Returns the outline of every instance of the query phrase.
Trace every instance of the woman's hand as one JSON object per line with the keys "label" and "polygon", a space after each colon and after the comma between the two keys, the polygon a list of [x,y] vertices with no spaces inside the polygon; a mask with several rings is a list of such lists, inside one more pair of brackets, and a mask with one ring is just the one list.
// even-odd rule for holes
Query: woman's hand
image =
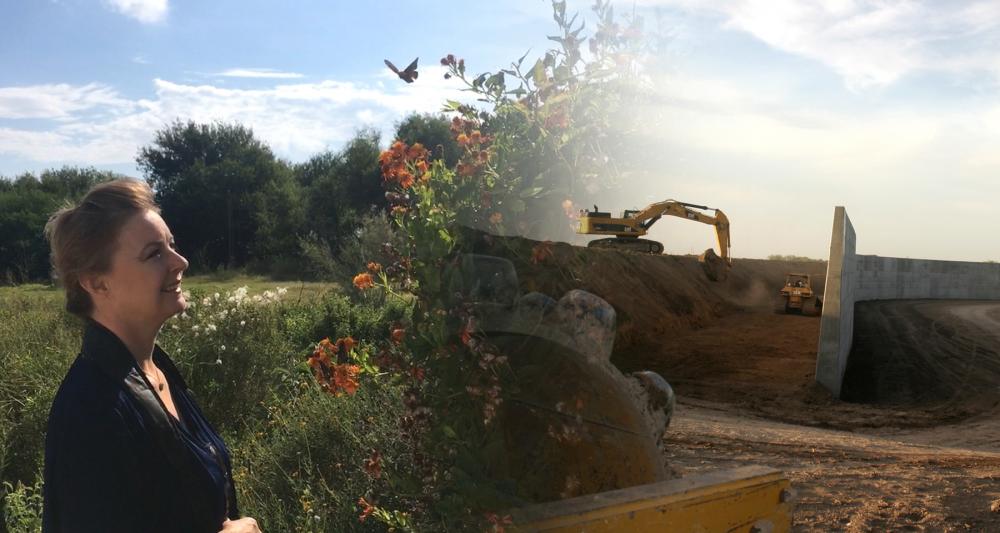
{"label": "woman's hand", "polygon": [[234,521],[226,520],[223,524],[223,529],[218,533],[262,533],[258,526],[257,522],[252,518],[248,517],[244,517]]}

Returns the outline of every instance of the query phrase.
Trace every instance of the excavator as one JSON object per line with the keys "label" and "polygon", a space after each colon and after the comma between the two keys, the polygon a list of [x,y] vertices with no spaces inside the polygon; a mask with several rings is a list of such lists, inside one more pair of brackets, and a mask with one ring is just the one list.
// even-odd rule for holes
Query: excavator
{"label": "excavator", "polygon": [[[665,248],[661,243],[641,238],[655,222],[664,216],[674,216],[714,226],[721,254],[716,254],[711,247],[698,257],[708,279],[719,281],[725,279],[732,264],[729,220],[720,209],[670,199],[651,204],[640,210],[625,210],[620,218],[613,218],[610,212],[601,212],[595,204],[594,211],[582,211],[577,233],[589,235],[615,235],[613,237],[594,240],[588,243],[588,247],[607,248],[654,254],[661,254]],[[715,217],[703,212],[709,210],[715,211]]]}

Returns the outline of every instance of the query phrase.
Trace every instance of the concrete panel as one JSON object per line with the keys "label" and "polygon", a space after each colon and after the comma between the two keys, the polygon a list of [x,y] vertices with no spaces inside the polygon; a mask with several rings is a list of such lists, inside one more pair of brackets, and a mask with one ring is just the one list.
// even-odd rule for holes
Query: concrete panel
{"label": "concrete panel", "polygon": [[853,326],[857,262],[855,257],[856,241],[855,232],[844,207],[839,206],[835,208],[830,250],[821,318],[819,346],[817,351],[816,380],[833,394],[839,398],[843,375],[845,371],[853,337]]}
{"label": "concrete panel", "polygon": [[884,257],[873,255],[856,255],[856,233],[843,206],[837,206],[835,210],[817,357],[816,380],[838,398],[853,340],[854,304],[858,301],[902,299],[971,299],[1000,300],[1000,264]]}

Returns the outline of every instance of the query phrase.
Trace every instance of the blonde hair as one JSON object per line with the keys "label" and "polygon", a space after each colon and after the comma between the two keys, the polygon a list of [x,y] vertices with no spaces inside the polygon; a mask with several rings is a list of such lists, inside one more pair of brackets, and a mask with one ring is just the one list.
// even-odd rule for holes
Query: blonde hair
{"label": "blonde hair", "polygon": [[154,200],[152,191],[145,182],[130,178],[110,181],[96,185],[89,190],[78,205],[67,205],[51,215],[44,229],[45,236],[50,245],[51,261],[56,276],[66,291],[66,311],[84,318],[89,317],[93,309],[93,300],[80,284],[80,276],[84,274],[105,274],[111,269],[111,259],[117,248],[117,242],[121,230],[131,217],[149,210],[159,214],[160,210]]}

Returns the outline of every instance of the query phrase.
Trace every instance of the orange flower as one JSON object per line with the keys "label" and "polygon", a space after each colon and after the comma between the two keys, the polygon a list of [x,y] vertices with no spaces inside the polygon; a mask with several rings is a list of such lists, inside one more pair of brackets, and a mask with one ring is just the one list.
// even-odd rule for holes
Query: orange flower
{"label": "orange flower", "polygon": [[428,169],[428,166],[426,160],[420,159],[415,165],[416,169],[421,173],[426,173]]}
{"label": "orange flower", "polygon": [[409,160],[417,160],[425,158],[428,154],[428,152],[421,143],[416,143],[409,147],[406,153],[406,158]]}
{"label": "orange flower", "polygon": [[401,344],[405,336],[406,329],[402,328],[396,328],[391,331],[391,339],[394,344]]}
{"label": "orange flower", "polygon": [[468,177],[473,175],[476,171],[476,167],[470,164],[464,163],[459,163],[456,170],[459,176]]}
{"label": "orange flower", "polygon": [[371,274],[365,272],[357,275],[353,278],[353,282],[354,286],[360,290],[365,290],[374,287],[374,282]]}
{"label": "orange flower", "polygon": [[394,215],[401,215],[405,214],[409,211],[406,207],[402,206],[394,206],[390,212]]}
{"label": "orange flower", "polygon": [[490,217],[489,219],[492,224],[496,225],[501,223],[503,219],[502,213],[498,212],[494,212]]}
{"label": "orange flower", "polygon": [[480,144],[482,141],[482,136],[480,131],[479,130],[475,130],[471,132],[469,139],[473,144]]}
{"label": "orange flower", "polygon": [[552,247],[552,241],[545,241],[535,245],[532,250],[531,261],[534,264],[538,264],[553,256]]}
{"label": "orange flower", "polygon": [[364,464],[364,470],[371,476],[376,479],[380,477],[382,472],[381,461],[381,455],[377,450],[373,449],[369,458],[365,459]]}
{"label": "orange flower", "polygon": [[352,337],[348,336],[348,337],[338,339],[336,343],[338,350],[342,347],[344,350],[344,355],[349,354],[354,347],[357,343]]}
{"label": "orange flower", "polygon": [[344,364],[334,365],[332,374],[333,392],[339,396],[342,390],[349,395],[354,395],[359,387],[358,378],[361,369],[358,365]]}
{"label": "orange flower", "polygon": [[461,146],[465,146],[470,143],[469,142],[469,137],[464,133],[460,133],[456,138],[456,142]]}
{"label": "orange flower", "polygon": [[358,501],[358,505],[361,506],[362,510],[361,514],[359,516],[359,522],[363,522],[375,511],[375,507],[368,502],[364,497],[360,497]]}
{"label": "orange flower", "polygon": [[379,263],[375,262],[369,262],[367,265],[368,270],[373,273],[376,273],[380,271],[382,267]]}
{"label": "orange flower", "polygon": [[398,179],[400,186],[404,189],[410,188],[413,184],[415,179],[412,173],[408,171],[403,171],[398,175]]}

